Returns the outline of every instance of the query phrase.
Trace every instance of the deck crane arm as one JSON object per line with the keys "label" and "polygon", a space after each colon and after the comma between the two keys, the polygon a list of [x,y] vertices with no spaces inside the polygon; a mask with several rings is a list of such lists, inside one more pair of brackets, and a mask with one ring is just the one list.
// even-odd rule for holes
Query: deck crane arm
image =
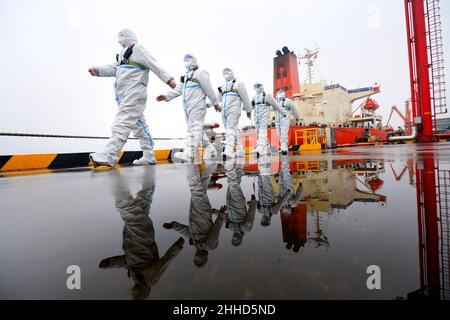
{"label": "deck crane arm", "polygon": [[392,106],[391,112],[387,123],[386,126],[389,126],[391,120],[394,112],[396,112],[404,122],[406,126],[407,121],[404,115],[398,110],[397,106]]}

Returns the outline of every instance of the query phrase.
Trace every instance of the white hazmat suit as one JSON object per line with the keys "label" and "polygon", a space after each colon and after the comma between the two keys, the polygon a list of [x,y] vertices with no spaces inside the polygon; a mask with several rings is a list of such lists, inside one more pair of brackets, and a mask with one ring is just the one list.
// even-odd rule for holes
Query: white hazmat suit
{"label": "white hazmat suit", "polygon": [[[235,156],[240,158],[245,156],[245,152],[243,147],[239,129],[239,121],[241,114],[241,104],[243,110],[248,114],[252,112],[252,107],[245,85],[241,82],[236,81],[236,79],[232,70],[228,68],[223,70],[223,75],[226,82],[219,89],[219,97],[221,100],[223,109],[222,112],[222,116],[226,135],[224,156],[231,158]],[[236,153],[232,150],[236,147]]]}
{"label": "white hazmat suit", "polygon": [[202,146],[206,151],[203,159],[209,159],[217,156],[216,150],[207,137],[203,130],[203,126],[208,106],[206,99],[207,97],[214,106],[218,108],[220,101],[213,89],[210,80],[208,72],[204,70],[198,69],[197,59],[191,54],[187,54],[184,59],[185,64],[187,71],[182,80],[175,88],[164,95],[164,101],[170,101],[182,95],[183,100],[183,104],[187,125],[186,145],[183,153],[175,154],[176,158],[189,161],[198,154],[198,147]]}
{"label": "white hazmat suit", "polygon": [[[143,46],[138,43],[135,35],[131,30],[125,29],[119,32],[118,37],[118,41],[123,49],[116,62],[108,65],[100,66],[92,68],[96,71],[96,76],[103,77],[117,77],[114,86],[118,111],[112,127],[112,134],[110,139],[105,148],[104,152],[91,154],[90,157],[93,162],[94,166],[105,165],[113,167],[117,160],[120,151],[127,141],[130,131],[139,140],[140,146],[143,151],[143,157],[133,163],[137,165],[155,164],[153,147],[154,143],[144,116],[144,111],[146,106],[147,94],[147,88],[149,77],[149,71],[153,72],[155,75],[165,83],[169,84],[173,79],[156,61]],[[124,58],[124,55],[130,47],[132,52],[128,59]]]}
{"label": "white hazmat suit", "polygon": [[280,107],[270,94],[266,94],[262,85],[257,83],[254,87],[256,93],[252,103],[254,107],[255,111],[256,128],[258,140],[256,149],[252,151],[258,155],[264,156],[270,154],[270,148],[268,142],[268,128],[269,122],[270,112],[272,108],[276,111],[284,115],[287,113],[280,108]]}
{"label": "white hazmat suit", "polygon": [[276,112],[276,126],[278,134],[280,141],[280,152],[285,155],[287,155],[289,151],[288,137],[290,125],[291,115],[292,113],[296,119],[299,119],[299,114],[293,103],[290,99],[286,98],[284,90],[280,90],[277,94],[277,100],[278,104],[282,109],[285,113],[285,115],[281,114],[280,112]]}

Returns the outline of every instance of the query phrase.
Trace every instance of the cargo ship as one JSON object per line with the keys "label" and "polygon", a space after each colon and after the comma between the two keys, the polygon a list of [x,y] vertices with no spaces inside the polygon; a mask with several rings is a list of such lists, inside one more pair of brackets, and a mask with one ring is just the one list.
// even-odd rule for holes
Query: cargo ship
{"label": "cargo ship", "polygon": [[[304,55],[298,56],[286,46],[277,52],[274,60],[273,93],[275,97],[278,90],[284,89],[287,97],[293,100],[301,119],[291,118],[291,125],[289,133],[289,146],[292,151],[305,150],[316,150],[366,144],[386,143],[393,130],[382,126],[383,118],[375,113],[380,105],[372,98],[382,91],[378,84],[361,88],[349,89],[340,84],[332,84],[324,82],[314,82],[312,77],[314,63],[320,50],[307,50]],[[251,152],[256,146],[257,137],[254,127],[245,127],[241,134],[247,152]],[[279,139],[275,127],[275,115],[272,111],[270,118],[269,138],[270,144],[273,148],[279,148]],[[308,68],[308,78],[304,83],[300,84],[299,72],[298,67],[301,60],[305,60]]]}

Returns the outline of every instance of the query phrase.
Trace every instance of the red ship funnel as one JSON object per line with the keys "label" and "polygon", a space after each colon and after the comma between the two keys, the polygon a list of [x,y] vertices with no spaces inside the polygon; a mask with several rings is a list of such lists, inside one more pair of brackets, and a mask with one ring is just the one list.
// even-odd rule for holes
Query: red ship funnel
{"label": "red ship funnel", "polygon": [[286,47],[283,47],[282,51],[277,51],[276,54],[277,55],[274,59],[274,82],[273,87],[274,97],[276,97],[276,93],[280,90],[284,90],[286,94],[286,97],[291,98],[296,94],[300,94],[300,86],[298,68],[298,61],[297,56]]}

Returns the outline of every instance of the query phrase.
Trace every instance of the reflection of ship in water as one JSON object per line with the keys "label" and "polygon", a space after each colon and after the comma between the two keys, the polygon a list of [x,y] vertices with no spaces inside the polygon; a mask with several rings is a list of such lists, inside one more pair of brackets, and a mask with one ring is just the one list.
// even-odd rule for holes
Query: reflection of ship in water
{"label": "reflection of ship in water", "polygon": [[[309,161],[293,162],[289,164],[294,190],[301,188],[301,196],[297,204],[291,207],[282,207],[280,216],[284,241],[287,249],[297,252],[307,244],[311,244],[314,248],[324,247],[328,249],[330,245],[322,223],[322,215],[327,214],[333,214],[342,209],[346,209],[356,202],[373,203],[379,203],[383,205],[386,201],[386,196],[376,193],[381,189],[383,182],[378,175],[385,172],[384,163],[367,160],[348,160],[346,161]],[[281,195],[283,187],[282,169],[279,174],[273,177],[272,183],[275,194]]]}
{"label": "reflection of ship in water", "polygon": [[[333,162],[333,168],[328,170],[304,172],[298,172],[294,173],[294,177],[303,185],[303,199],[308,203],[308,212],[314,212],[331,213],[338,209],[346,209],[355,202],[368,202],[385,203],[386,197],[382,195],[375,193],[379,188],[374,190],[373,182],[377,181],[379,187],[383,183],[378,177],[379,174],[384,172],[384,164],[379,162],[353,160],[343,162],[337,161]],[[367,189],[362,191],[361,187]],[[360,177],[365,177],[363,181]],[[311,167],[310,163],[307,167]],[[361,186],[358,186],[358,181]]]}
{"label": "reflection of ship in water", "polygon": [[[332,214],[342,209],[346,209],[351,206],[354,202],[365,202],[380,203],[384,204],[386,200],[385,196],[375,193],[380,188],[374,189],[375,183],[381,187],[382,181],[377,175],[384,172],[384,164],[379,162],[363,161],[351,161],[341,162],[337,161],[333,162],[333,167],[327,170],[299,172],[293,173],[296,178],[303,187],[303,193],[302,198],[305,202],[307,206],[303,209],[305,216],[305,222],[308,227],[308,217],[305,212],[310,212],[310,218],[314,226],[314,230],[306,233],[308,242],[316,248],[322,247],[329,248],[330,244],[329,240],[325,234],[322,218],[322,214]],[[319,166],[313,163],[299,165],[308,168],[320,167],[325,168],[328,167],[323,164]],[[363,182],[360,177],[365,177]]]}

